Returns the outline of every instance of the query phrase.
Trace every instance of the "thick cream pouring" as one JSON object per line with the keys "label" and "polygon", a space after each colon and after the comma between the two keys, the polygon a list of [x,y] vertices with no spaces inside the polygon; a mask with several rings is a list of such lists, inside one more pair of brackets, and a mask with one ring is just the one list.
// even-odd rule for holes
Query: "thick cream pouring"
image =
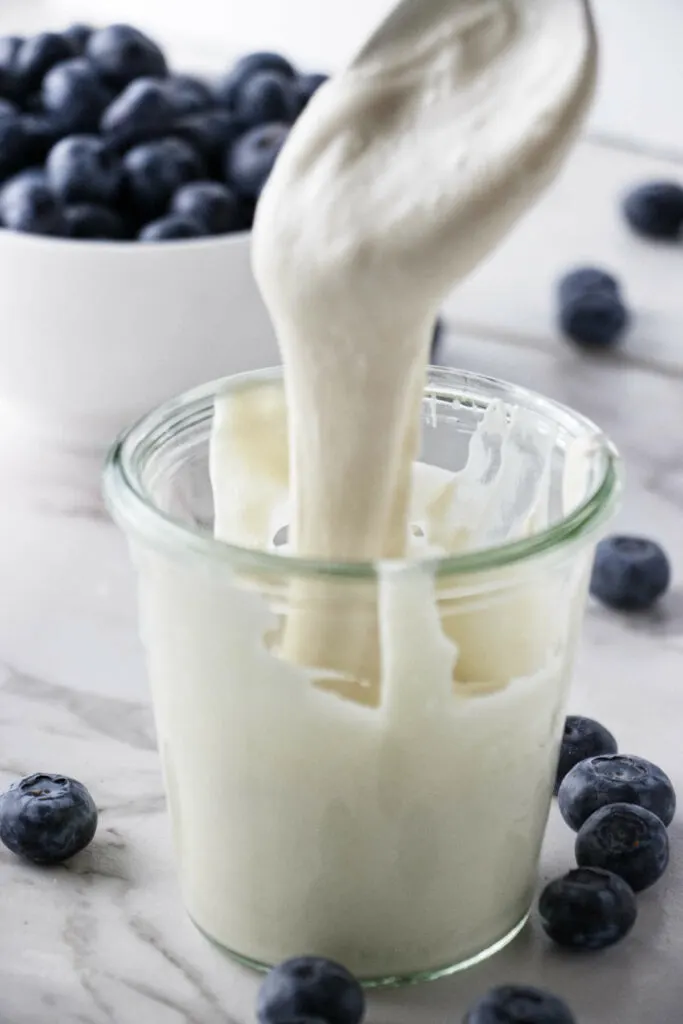
{"label": "thick cream pouring", "polygon": [[417,0],[403,4],[367,44],[350,67],[320,91],[292,133],[259,204],[253,239],[253,267],[277,331],[284,362],[289,425],[292,504],[291,545],[298,555],[355,561],[406,554],[411,465],[417,452],[420,400],[432,326],[443,296],[491,252],[554,176],[581,122],[594,87],[596,52],[589,12],[583,0]]}

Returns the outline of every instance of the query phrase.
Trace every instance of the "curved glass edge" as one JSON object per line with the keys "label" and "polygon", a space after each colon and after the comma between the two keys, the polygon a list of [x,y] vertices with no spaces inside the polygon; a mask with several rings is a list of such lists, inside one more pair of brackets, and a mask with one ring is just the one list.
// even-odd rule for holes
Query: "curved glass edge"
{"label": "curved glass edge", "polygon": [[142,487],[135,470],[134,453],[147,436],[190,408],[204,402],[206,414],[212,411],[215,397],[219,392],[282,379],[281,367],[243,373],[205,384],[168,401],[146,415],[119,437],[106,458],[103,477],[104,500],[113,518],[127,534],[134,535],[151,546],[177,555],[199,558],[234,569],[259,574],[285,574],[306,577],[372,580],[386,574],[398,575],[422,569],[439,578],[469,575],[502,569],[586,540],[610,517],[621,490],[620,456],[611,441],[590,419],[534,391],[497,379],[452,368],[429,367],[424,393],[465,399],[468,388],[500,390],[500,397],[514,402],[514,396],[533,402],[538,411],[581,427],[605,455],[605,472],[599,485],[589,497],[565,518],[530,537],[466,554],[374,562],[330,562],[240,547],[216,539],[211,532],[178,521],[155,506]]}

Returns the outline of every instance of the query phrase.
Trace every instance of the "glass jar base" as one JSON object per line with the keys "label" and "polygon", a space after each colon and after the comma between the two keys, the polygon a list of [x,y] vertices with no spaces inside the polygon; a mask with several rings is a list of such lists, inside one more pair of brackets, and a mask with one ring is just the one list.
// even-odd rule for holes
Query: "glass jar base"
{"label": "glass jar base", "polygon": [[[513,928],[499,939],[481,951],[460,961],[426,970],[359,978],[363,987],[368,989],[410,986],[437,980],[461,972],[479,964],[501,951],[513,941],[522,931],[526,925],[530,915],[530,909]],[[261,974],[267,973],[274,965],[258,961],[243,955],[223,945],[206,932],[190,915],[190,919],[199,932],[210,942],[238,964]]]}

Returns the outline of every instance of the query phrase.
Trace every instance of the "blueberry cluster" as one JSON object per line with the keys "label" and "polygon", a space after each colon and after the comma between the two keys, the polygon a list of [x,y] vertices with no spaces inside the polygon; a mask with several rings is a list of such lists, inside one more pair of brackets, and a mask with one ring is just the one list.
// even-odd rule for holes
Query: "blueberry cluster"
{"label": "blueberry cluster", "polygon": [[665,872],[669,861],[669,840],[667,830],[675,815],[676,799],[671,780],[659,767],[642,758],[618,754],[616,741],[610,732],[594,720],[575,716],[567,719],[558,770],[558,806],[565,821],[576,833],[575,854],[578,867],[546,886],[539,900],[540,917],[546,933],[559,945],[576,950],[596,950],[605,948],[623,939],[635,924],[637,913],[635,894],[655,884]]}
{"label": "blueberry cluster", "polygon": [[256,201],[293,124],[326,76],[300,73],[280,54],[256,53],[244,57],[219,81],[210,83],[190,75],[172,73],[159,46],[132,26],[116,25],[98,29],[76,24],[62,33],[44,33],[30,38],[0,37],[0,223],[11,230],[68,238],[155,241],[216,235],[251,229]]}
{"label": "blueberry cluster", "polygon": [[[365,998],[359,982],[341,965],[321,957],[300,957],[283,962],[270,971],[261,986],[257,1000],[257,1017],[260,1024],[360,1024],[365,1014]],[[526,986],[507,986],[493,989],[468,1012],[463,1024],[576,1024],[575,1018],[563,1001],[549,993]]]}

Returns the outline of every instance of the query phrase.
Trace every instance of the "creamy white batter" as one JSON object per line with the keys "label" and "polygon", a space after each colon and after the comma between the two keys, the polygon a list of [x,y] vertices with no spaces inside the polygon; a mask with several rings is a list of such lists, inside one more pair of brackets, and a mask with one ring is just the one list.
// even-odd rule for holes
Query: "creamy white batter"
{"label": "creamy white batter", "polygon": [[[269,963],[297,953],[330,954],[364,977],[426,970],[471,957],[511,932],[528,909],[548,806],[569,667],[581,613],[590,551],[526,577],[517,568],[490,578],[490,595],[450,600],[419,561],[399,578],[385,564],[375,584],[302,583],[289,588],[279,614],[223,572],[198,577],[151,554],[143,574],[143,609],[160,735],[186,900],[194,919],[210,936],[241,954]],[[414,0],[404,3],[365,46],[348,70],[322,89],[296,126],[260,202],[254,233],[254,268],[282,347],[286,389],[252,388],[217,402],[211,461],[218,537],[244,546],[269,547],[278,527],[290,523],[290,548],[300,555],[337,560],[377,559],[487,545],[548,525],[548,479],[541,436],[535,438],[541,465],[522,509],[509,518],[514,484],[532,428],[512,411],[494,407],[471,446],[469,470],[456,477],[416,463],[421,397],[433,321],[445,293],[488,254],[551,181],[581,122],[595,78],[595,38],[583,0]],[[486,480],[474,469],[486,453],[487,431],[503,440],[501,465]],[[570,480],[564,505],[577,499]],[[409,541],[416,520],[424,537]]]}

